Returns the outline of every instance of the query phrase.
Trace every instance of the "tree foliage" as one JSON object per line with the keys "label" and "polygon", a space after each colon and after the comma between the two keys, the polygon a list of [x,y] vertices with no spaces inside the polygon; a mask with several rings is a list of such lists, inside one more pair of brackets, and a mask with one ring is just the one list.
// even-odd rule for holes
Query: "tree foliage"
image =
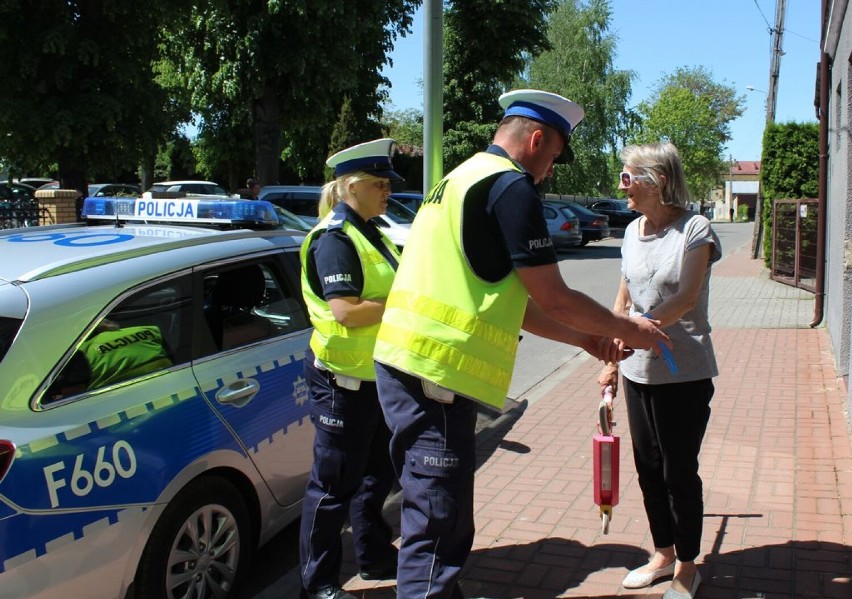
{"label": "tree foliage", "polygon": [[499,94],[508,90],[524,68],[529,55],[536,55],[550,46],[546,36],[546,16],[555,6],[555,0],[452,0],[445,11],[444,28],[444,127],[446,132],[443,145],[445,170],[449,171],[474,152],[485,148],[502,113],[498,103]]}
{"label": "tree foliage", "polygon": [[299,178],[320,177],[329,148],[330,133],[346,96],[352,98],[351,109],[358,122],[378,121],[385,80],[379,72],[396,37],[410,28],[412,14],[421,0],[364,0],[359,2],[280,0],[261,2],[254,0],[208,0],[194,4],[192,15],[173,31],[166,46],[168,59],[172,64],[170,86],[188,89],[192,108],[202,117],[202,130],[223,121],[222,114],[230,120],[223,130],[228,133],[241,123],[247,125],[255,151],[257,176],[263,185],[279,181],[279,159],[283,157]]}
{"label": "tree foliage", "polygon": [[497,100],[498,96],[508,88],[525,66],[526,54],[536,55],[550,47],[546,32],[546,15],[554,8],[555,0],[452,0],[445,12],[444,39],[444,122],[450,128],[461,122],[494,122],[501,115]]}
{"label": "tree foliage", "polygon": [[155,83],[152,67],[163,22],[180,20],[181,3],[152,0],[145,2],[110,2],[98,0],[3,0],[0,4],[0,40],[4,53],[0,66],[0,77],[5,82],[0,90],[0,152],[14,172],[39,174],[55,162],[63,186],[85,190],[91,164],[99,174],[134,169],[143,153],[156,148],[185,116],[173,111],[164,93]]}
{"label": "tree foliage", "polygon": [[422,148],[424,135],[424,119],[422,111],[415,109],[409,109],[405,110],[385,110],[382,121],[382,125],[384,129],[384,134],[392,138],[401,146],[409,146]]}
{"label": "tree foliage", "polygon": [[638,106],[640,120],[631,137],[632,143],[652,143],[667,139],[677,147],[684,165],[688,187],[696,200],[703,201],[718,181],[726,165],[723,152],[726,143],[730,138],[730,123],[743,113],[745,96],[738,96],[732,86],[714,82],[710,71],[701,66],[692,68],[682,67],[659,81],[650,99]]}
{"label": "tree foliage", "polygon": [[628,105],[634,73],[616,69],[612,66],[616,51],[617,37],[609,32],[612,12],[609,0],[590,0],[585,7],[579,0],[560,0],[558,8],[549,18],[547,34],[551,48],[533,59],[529,71],[529,83],[531,87],[557,93],[573,100],[584,108],[585,118],[573,135],[572,147],[575,154],[575,164],[556,167],[550,189],[556,193],[607,196],[611,195],[617,185],[617,163],[614,159],[618,147],[624,143],[629,124],[635,117]]}
{"label": "tree foliage", "polygon": [[764,257],[768,264],[771,258],[773,207],[773,201],[777,199],[796,199],[815,198],[818,194],[819,129],[818,123],[769,123],[764,131],[761,167],[761,188],[763,199],[762,213],[764,228]]}

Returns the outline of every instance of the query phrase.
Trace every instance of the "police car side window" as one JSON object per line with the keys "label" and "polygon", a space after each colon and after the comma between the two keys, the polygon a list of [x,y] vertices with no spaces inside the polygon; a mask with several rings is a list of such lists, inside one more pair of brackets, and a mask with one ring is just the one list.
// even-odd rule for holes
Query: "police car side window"
{"label": "police car side window", "polygon": [[80,344],[46,394],[46,402],[61,400],[75,394],[98,389],[154,373],[188,361],[191,357],[191,334],[192,312],[191,280],[188,275],[142,289],[122,301],[100,320],[89,334]]}
{"label": "police car side window", "polygon": [[272,260],[249,263],[208,272],[204,274],[203,284],[205,297],[204,306],[205,319],[215,346],[207,352],[231,349],[305,329],[309,326],[303,307],[282,273],[279,262]]}

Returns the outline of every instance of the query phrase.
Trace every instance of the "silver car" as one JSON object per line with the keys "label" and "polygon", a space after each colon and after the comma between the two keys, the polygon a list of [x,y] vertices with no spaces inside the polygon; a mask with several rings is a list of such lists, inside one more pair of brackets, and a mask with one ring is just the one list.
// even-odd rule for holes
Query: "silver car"
{"label": "silver car", "polygon": [[543,212],[551,238],[556,249],[576,248],[581,246],[583,241],[583,237],[578,217],[566,206],[557,206],[547,203],[543,204]]}
{"label": "silver car", "polygon": [[90,223],[0,231],[0,554],[0,598],[234,598],[253,551],[298,516],[312,457],[313,428],[309,420],[303,362],[311,329],[299,289],[298,233],[280,228],[272,206],[265,202],[88,198],[84,210]]}
{"label": "silver car", "polygon": [[[281,207],[291,212],[312,226],[316,225],[319,220],[319,203],[323,187],[314,186],[271,185],[261,188],[258,199]],[[388,203],[387,213],[371,219],[397,247],[401,252],[407,241],[411,224],[416,214],[390,196]]]}

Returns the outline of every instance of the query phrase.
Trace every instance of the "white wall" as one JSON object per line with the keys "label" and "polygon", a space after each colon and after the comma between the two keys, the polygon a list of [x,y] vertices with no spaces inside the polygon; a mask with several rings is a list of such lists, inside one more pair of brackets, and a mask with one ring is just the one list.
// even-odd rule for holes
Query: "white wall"
{"label": "white wall", "polygon": [[[838,43],[834,52],[829,89],[828,124],[828,162],[826,275],[824,316],[836,359],[838,372],[847,377],[850,371],[850,337],[852,333],[852,190],[849,185],[852,178],[852,161],[850,157],[850,109],[852,97],[852,70],[849,63],[852,58],[852,11],[846,10]],[[845,3],[835,2],[835,7]],[[830,54],[833,48],[825,48]]]}

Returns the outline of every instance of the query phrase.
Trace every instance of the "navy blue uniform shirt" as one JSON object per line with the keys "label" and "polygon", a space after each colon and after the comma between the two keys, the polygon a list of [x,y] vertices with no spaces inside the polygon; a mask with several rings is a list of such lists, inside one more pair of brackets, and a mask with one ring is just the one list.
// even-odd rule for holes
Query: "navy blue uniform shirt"
{"label": "navy blue uniform shirt", "polygon": [[[500,280],[509,274],[513,268],[529,267],[557,263],[557,256],[548,232],[540,198],[531,174],[521,167],[522,172],[508,171],[485,179],[478,185],[490,185],[485,206],[466,202],[462,234],[464,249],[476,274],[487,281],[494,282]],[[492,143],[486,151],[509,159],[504,149]]]}
{"label": "navy blue uniform shirt", "polygon": [[[308,252],[308,279],[314,292],[327,301],[336,297],[360,297],[364,287],[363,270],[357,251],[350,237],[342,231],[342,226],[331,226],[313,242]],[[341,201],[332,209],[338,216],[354,225],[369,240],[381,244],[381,236],[377,228],[373,223],[365,221],[349,206]]]}

